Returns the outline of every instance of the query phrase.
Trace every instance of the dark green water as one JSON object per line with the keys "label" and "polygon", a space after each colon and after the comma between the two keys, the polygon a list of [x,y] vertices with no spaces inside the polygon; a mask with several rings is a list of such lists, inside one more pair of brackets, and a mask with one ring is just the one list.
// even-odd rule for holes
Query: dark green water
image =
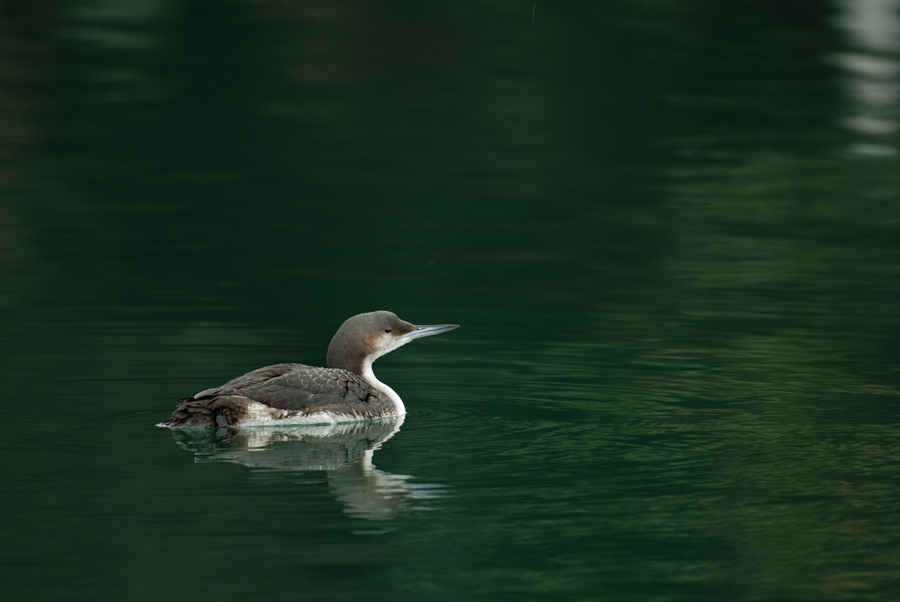
{"label": "dark green water", "polygon": [[[595,600],[664,601],[897,600],[900,578],[900,1],[636,0],[632,2],[472,2],[5,0],[0,7],[0,372],[4,413],[0,508],[0,591],[4,600]],[[406,422],[334,432],[259,430],[216,443],[209,434],[180,435],[155,427],[183,397],[265,364],[288,361],[322,364],[330,335],[348,315],[386,308],[415,323],[462,323],[460,330],[414,344],[378,361],[375,372],[405,399]]]}

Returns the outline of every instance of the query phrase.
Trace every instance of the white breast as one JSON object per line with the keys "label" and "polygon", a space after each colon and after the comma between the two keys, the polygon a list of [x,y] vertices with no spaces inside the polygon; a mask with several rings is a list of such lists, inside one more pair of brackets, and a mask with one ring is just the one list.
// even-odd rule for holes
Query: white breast
{"label": "white breast", "polygon": [[405,406],[399,395],[391,388],[378,380],[373,371],[371,361],[364,364],[362,376],[369,385],[387,394],[395,408],[394,414],[398,416],[403,416],[406,412]]}

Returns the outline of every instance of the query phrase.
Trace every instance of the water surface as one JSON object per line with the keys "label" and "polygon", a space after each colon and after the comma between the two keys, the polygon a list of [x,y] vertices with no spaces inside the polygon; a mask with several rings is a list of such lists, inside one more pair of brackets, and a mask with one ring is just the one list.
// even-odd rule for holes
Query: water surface
{"label": "water surface", "polygon": [[[586,4],[493,2],[411,3],[232,1],[12,1],[0,9],[0,366],[7,422],[2,443],[0,590],[9,598],[36,600],[422,600],[894,600],[900,585],[900,368],[900,1],[774,2],[668,0]],[[412,344],[376,362],[377,375],[402,395],[410,413],[403,422],[338,428],[176,433],[155,427],[183,397],[263,365],[288,361],[321,365],[333,331],[351,314],[386,308],[415,323],[460,323],[459,330]]]}

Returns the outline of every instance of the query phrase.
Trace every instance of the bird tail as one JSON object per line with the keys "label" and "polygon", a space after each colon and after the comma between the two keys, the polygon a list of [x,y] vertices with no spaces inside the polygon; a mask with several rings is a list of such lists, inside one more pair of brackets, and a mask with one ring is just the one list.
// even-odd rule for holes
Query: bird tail
{"label": "bird tail", "polygon": [[237,423],[245,414],[248,400],[238,395],[219,395],[197,398],[185,398],[176,409],[170,419],[158,425],[169,428],[211,427],[230,427]]}
{"label": "bird tail", "polygon": [[170,419],[157,425],[159,426],[169,428],[207,427],[216,426],[216,421],[210,403],[210,399],[203,399],[185,398],[182,402],[175,410]]}

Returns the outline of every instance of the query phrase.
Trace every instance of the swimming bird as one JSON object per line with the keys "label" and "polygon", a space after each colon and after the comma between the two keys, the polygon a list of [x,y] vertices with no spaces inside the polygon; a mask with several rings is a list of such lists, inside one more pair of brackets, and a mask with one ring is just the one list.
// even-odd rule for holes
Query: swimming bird
{"label": "swimming bird", "polygon": [[406,414],[405,406],[397,393],[375,377],[371,366],[375,360],[415,339],[434,335],[458,328],[455,324],[417,326],[401,319],[390,311],[377,311],[353,316],[345,321],[331,340],[327,354],[327,369],[292,363],[277,364],[257,369],[215,388],[204,390],[192,397],[183,399],[169,420],[158,425],[171,428],[252,426],[274,424],[328,424],[352,422]]}

